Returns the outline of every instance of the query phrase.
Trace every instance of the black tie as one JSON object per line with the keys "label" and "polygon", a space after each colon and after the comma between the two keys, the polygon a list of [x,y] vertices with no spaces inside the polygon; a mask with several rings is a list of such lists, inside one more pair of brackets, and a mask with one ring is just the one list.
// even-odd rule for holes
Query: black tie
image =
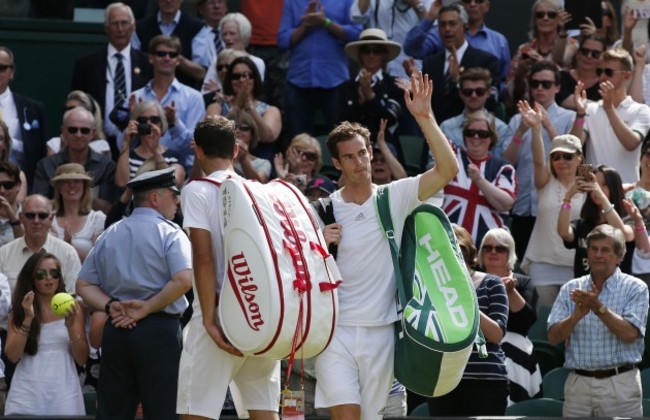
{"label": "black tie", "polygon": [[214,34],[214,43],[217,56],[224,48],[224,45],[220,35],[220,33],[218,29],[213,29],[212,31]]}
{"label": "black tie", "polygon": [[117,59],[117,64],[115,72],[114,83],[114,106],[118,106],[122,105],[127,95],[126,89],[126,85],[125,72],[123,62],[123,57],[121,53],[117,53],[113,56]]}

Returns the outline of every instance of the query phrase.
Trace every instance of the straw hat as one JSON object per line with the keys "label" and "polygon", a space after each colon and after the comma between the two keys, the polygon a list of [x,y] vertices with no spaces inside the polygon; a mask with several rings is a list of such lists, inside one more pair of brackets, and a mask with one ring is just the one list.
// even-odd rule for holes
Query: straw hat
{"label": "straw hat", "polygon": [[387,50],[387,56],[386,61],[391,61],[399,55],[401,51],[401,46],[398,42],[389,41],[386,34],[383,30],[375,28],[372,28],[362,31],[358,41],[348,43],[345,47],[345,51],[349,58],[359,63],[359,51],[361,47],[368,45],[379,45],[384,46]]}
{"label": "straw hat", "polygon": [[88,174],[83,166],[79,164],[75,163],[68,163],[59,165],[56,170],[55,175],[50,181],[50,185],[53,186],[57,181],[70,180],[81,180],[91,182],[93,181],[93,177]]}

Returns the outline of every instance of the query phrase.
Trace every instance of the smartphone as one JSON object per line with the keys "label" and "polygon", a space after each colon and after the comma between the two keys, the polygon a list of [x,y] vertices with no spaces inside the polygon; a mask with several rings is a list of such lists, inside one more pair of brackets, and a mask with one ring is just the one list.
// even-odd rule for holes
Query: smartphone
{"label": "smartphone", "polygon": [[566,29],[580,29],[580,25],[589,22],[585,19],[588,17],[592,20],[597,28],[602,28],[602,9],[600,1],[588,0],[565,0],[564,5],[565,10],[572,15],[572,20],[566,25]]}
{"label": "smartphone", "polygon": [[594,172],[593,171],[593,166],[590,164],[583,163],[578,166],[576,175],[581,178],[587,179],[588,180],[590,179],[589,175]]}

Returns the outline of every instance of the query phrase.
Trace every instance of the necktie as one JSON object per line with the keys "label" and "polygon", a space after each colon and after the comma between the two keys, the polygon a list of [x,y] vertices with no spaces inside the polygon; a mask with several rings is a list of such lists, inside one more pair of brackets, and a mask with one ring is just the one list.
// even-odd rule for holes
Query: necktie
{"label": "necktie", "polygon": [[218,29],[213,29],[212,31],[214,34],[214,43],[217,56],[224,48],[224,45],[220,35],[220,33]]}
{"label": "necktie", "polygon": [[122,105],[127,96],[126,87],[125,72],[123,62],[123,57],[121,53],[117,53],[113,56],[118,60],[115,72],[114,81],[114,106],[118,106]]}
{"label": "necktie", "polygon": [[448,58],[448,63],[447,70],[444,77],[444,92],[445,96],[449,95],[452,91],[456,82],[450,74],[451,60],[452,58],[451,54]]}

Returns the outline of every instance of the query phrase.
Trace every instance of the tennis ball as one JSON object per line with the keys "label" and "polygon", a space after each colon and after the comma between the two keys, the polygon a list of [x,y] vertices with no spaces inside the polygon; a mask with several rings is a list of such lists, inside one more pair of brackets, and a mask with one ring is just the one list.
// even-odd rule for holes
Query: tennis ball
{"label": "tennis ball", "polygon": [[59,316],[64,317],[70,308],[75,305],[75,298],[71,295],[67,293],[58,293],[53,296],[51,303],[51,308],[54,313]]}

